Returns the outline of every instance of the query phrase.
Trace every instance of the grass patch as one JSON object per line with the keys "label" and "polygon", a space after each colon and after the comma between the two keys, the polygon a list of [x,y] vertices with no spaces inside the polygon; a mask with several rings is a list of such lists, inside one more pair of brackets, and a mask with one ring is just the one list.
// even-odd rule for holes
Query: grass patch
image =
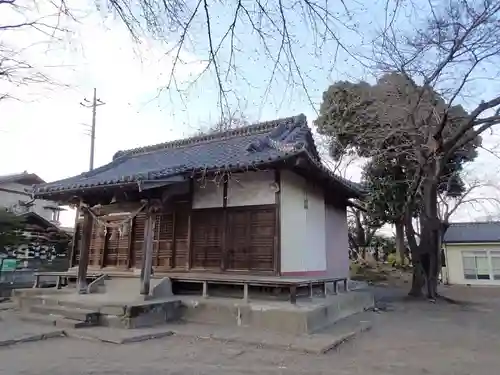
{"label": "grass patch", "polygon": [[387,280],[387,272],[384,270],[376,266],[372,266],[368,264],[351,263],[350,270],[350,276],[352,280],[362,281],[373,282],[373,283]]}

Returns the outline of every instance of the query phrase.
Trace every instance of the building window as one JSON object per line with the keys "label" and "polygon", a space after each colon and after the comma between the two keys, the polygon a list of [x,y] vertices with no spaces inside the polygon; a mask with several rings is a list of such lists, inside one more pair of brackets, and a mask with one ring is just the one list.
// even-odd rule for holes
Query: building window
{"label": "building window", "polygon": [[491,251],[490,253],[491,257],[492,275],[494,280],[500,280],[500,251]]}
{"label": "building window", "polygon": [[490,267],[488,255],[487,251],[475,251],[473,252],[462,252],[464,271],[464,278],[468,280],[490,280]]}
{"label": "building window", "polygon": [[60,211],[58,210],[52,210],[51,215],[51,221],[56,222],[58,222],[60,217]]}
{"label": "building window", "polygon": [[464,275],[465,280],[500,280],[500,251],[473,251],[471,252],[462,252]]}

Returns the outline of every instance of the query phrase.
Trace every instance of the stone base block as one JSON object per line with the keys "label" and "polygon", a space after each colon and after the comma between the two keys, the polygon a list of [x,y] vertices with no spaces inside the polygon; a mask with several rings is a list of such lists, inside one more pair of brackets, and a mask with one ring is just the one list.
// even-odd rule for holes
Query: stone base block
{"label": "stone base block", "polygon": [[[120,309],[116,307],[110,307],[112,310],[106,307],[100,308],[101,316],[100,323],[104,326],[129,329],[149,327],[179,320],[181,316],[181,302],[178,300],[172,300],[168,301],[147,301],[128,306],[122,306],[122,314],[119,313]],[[114,312],[119,314],[108,314]]]}
{"label": "stone base block", "polygon": [[356,291],[315,299],[309,302],[303,302],[293,305],[287,302],[272,302],[266,303],[254,301],[249,303],[233,302],[222,299],[210,299],[184,300],[183,307],[183,320],[190,322],[216,324],[220,325],[248,327],[260,330],[268,330],[292,334],[302,334],[316,332],[342,319],[370,308],[374,306],[373,294],[366,292]]}

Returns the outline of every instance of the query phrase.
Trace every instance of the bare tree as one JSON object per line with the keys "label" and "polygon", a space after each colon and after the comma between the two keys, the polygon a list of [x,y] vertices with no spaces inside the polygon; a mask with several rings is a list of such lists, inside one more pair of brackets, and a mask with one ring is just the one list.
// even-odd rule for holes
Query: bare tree
{"label": "bare tree", "polygon": [[[420,244],[413,255],[425,279],[415,274],[412,293],[417,295],[426,281],[428,297],[436,297],[437,276],[440,270],[440,249],[442,225],[438,212],[438,193],[441,180],[454,154],[477,140],[481,134],[500,122],[500,96],[495,92],[475,105],[466,113],[459,104],[478,85],[478,80],[485,70],[488,79],[495,80],[499,73],[498,67],[500,48],[500,1],[492,0],[477,1],[460,0],[448,2],[429,3],[429,14],[423,27],[415,29],[410,36],[399,37],[393,28],[387,31],[379,48],[379,66],[386,71],[397,71],[405,77],[411,90],[419,94],[407,114],[408,126],[404,131],[413,133],[415,141],[406,154],[415,161],[417,166],[416,173],[410,184],[410,195],[420,194],[422,199]],[[423,117],[421,105],[425,98],[432,98],[430,110]],[[436,93],[444,99],[441,101]]]}
{"label": "bare tree", "polygon": [[[74,20],[64,0],[58,0],[39,4],[37,0],[0,0],[0,100],[7,99],[19,99],[14,92],[20,87],[35,84],[52,84],[56,83],[38,62],[27,57],[29,50],[35,48],[39,49],[41,44],[47,47],[49,44],[62,39],[62,35],[68,31],[63,24],[66,18]],[[19,45],[17,41],[19,37],[26,36],[25,32],[31,32],[29,45]]]}
{"label": "bare tree", "polygon": [[358,171],[360,172],[362,164],[366,161],[354,153],[342,153],[338,158],[332,158],[330,151],[333,148],[332,143],[334,140],[325,136],[316,134],[314,138],[316,147],[321,158],[322,163],[334,173],[339,176],[348,179],[353,179],[352,173]]}
{"label": "bare tree", "polygon": [[[438,194],[443,184],[463,162],[474,158],[473,151],[481,142],[480,135],[500,122],[500,97],[495,90],[491,92],[478,85],[482,82],[494,82],[499,76],[500,30],[500,0],[453,0],[430,2],[418,13],[423,15],[413,23],[406,17],[399,22],[393,21],[383,30],[370,59],[377,71],[389,74],[381,78],[376,86],[362,84],[353,89],[346,82],[345,87],[335,87],[329,97],[336,98],[323,104],[324,119],[334,113],[341,129],[336,134],[342,138],[349,134],[351,145],[363,148],[364,156],[398,161],[400,165],[410,166],[407,183],[406,206],[411,207],[417,200],[420,206],[419,217],[421,232],[419,244],[414,239],[413,228],[406,228],[414,265],[414,278],[410,294],[420,296],[425,285],[429,299],[437,296],[437,278],[440,268],[440,241],[443,228],[438,212]],[[481,102],[474,102],[468,95],[475,90],[480,89]],[[411,223],[414,214],[411,210],[405,214],[407,223]]]}
{"label": "bare tree", "polygon": [[230,115],[219,119],[214,123],[209,124],[205,126],[203,125],[197,130],[196,135],[205,135],[213,133],[222,132],[250,125],[251,124],[247,116],[238,110],[230,111]]}
{"label": "bare tree", "polygon": [[357,261],[364,261],[366,258],[366,250],[371,244],[378,230],[382,227],[382,223],[371,218],[361,204],[358,203],[348,208],[348,237],[351,259]]}
{"label": "bare tree", "polygon": [[[198,82],[205,74],[211,77],[218,93],[218,101],[222,108],[222,117],[226,116],[233,98],[239,97],[235,87],[235,81],[240,80],[252,87],[265,86],[262,104],[274,98],[270,97],[271,86],[278,80],[284,80],[288,90],[294,87],[301,88],[311,106],[316,107],[308,86],[310,64],[303,62],[301,54],[306,47],[311,47],[309,57],[316,59],[331,52],[333,61],[341,54],[352,55],[350,46],[341,40],[339,34],[343,31],[358,33],[359,24],[353,15],[354,10],[365,11],[358,1],[340,0],[332,2],[325,0],[273,0],[269,1],[253,0],[222,1],[202,0],[175,0],[166,2],[159,0],[141,0],[137,3],[131,0],[109,0],[110,7],[126,25],[133,37],[139,40],[142,33],[148,33],[174,44],[171,51],[174,57],[173,65],[167,85],[164,89],[183,90],[175,78],[176,71],[183,63],[182,50],[193,51],[207,66],[193,81]],[[246,72],[241,72],[242,59],[247,60],[252,59],[262,72],[267,65],[271,68],[269,76],[260,76],[261,82],[249,82]]]}
{"label": "bare tree", "polygon": [[[464,191],[459,197],[450,197],[443,193],[438,194],[438,214],[441,221],[446,228],[448,227],[451,219],[460,210],[468,208],[472,208],[477,212],[488,212],[492,208],[496,211],[500,211],[500,191],[497,183],[480,178],[471,176],[463,176],[462,180],[464,183]],[[486,192],[487,189],[492,191]]]}

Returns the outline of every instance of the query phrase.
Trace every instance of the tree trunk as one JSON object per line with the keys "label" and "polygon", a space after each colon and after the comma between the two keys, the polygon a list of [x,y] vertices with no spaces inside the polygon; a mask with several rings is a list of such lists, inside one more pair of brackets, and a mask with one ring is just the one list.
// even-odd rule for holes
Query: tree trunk
{"label": "tree trunk", "polygon": [[429,258],[429,269],[427,291],[427,297],[434,300],[437,296],[437,290],[439,275],[441,268],[440,253],[441,255],[441,223],[438,214],[437,184],[430,184],[427,198],[429,207],[426,207],[426,215],[429,222],[429,230],[430,230],[428,250]]}
{"label": "tree trunk", "polygon": [[412,287],[410,295],[419,296],[423,293],[417,291],[418,289],[422,290],[426,286],[426,294],[429,299],[435,300],[437,294],[438,276],[441,268],[440,255],[441,223],[438,216],[437,205],[437,185],[433,180],[428,180],[423,183],[422,194],[422,211],[420,217],[421,226],[420,243],[418,244],[416,254],[412,253],[414,274]]}
{"label": "tree trunk", "polygon": [[421,258],[420,253],[420,247],[416,240],[415,232],[412,221],[413,219],[412,214],[409,210],[405,213],[404,220],[404,227],[406,236],[410,250],[413,269],[412,283],[411,288],[409,295],[415,297],[423,297],[423,289],[425,285],[425,275],[423,271]]}
{"label": "tree trunk", "polygon": [[423,296],[423,291],[427,282],[427,279],[422,265],[422,261],[417,254],[417,259],[413,262],[413,266],[412,283],[411,288],[408,294],[410,296],[419,298]]}
{"label": "tree trunk", "polygon": [[396,239],[395,237],[396,245],[396,250],[399,255],[401,265],[405,265],[405,253],[404,230],[404,224],[403,220],[399,220],[395,222],[396,232]]}

